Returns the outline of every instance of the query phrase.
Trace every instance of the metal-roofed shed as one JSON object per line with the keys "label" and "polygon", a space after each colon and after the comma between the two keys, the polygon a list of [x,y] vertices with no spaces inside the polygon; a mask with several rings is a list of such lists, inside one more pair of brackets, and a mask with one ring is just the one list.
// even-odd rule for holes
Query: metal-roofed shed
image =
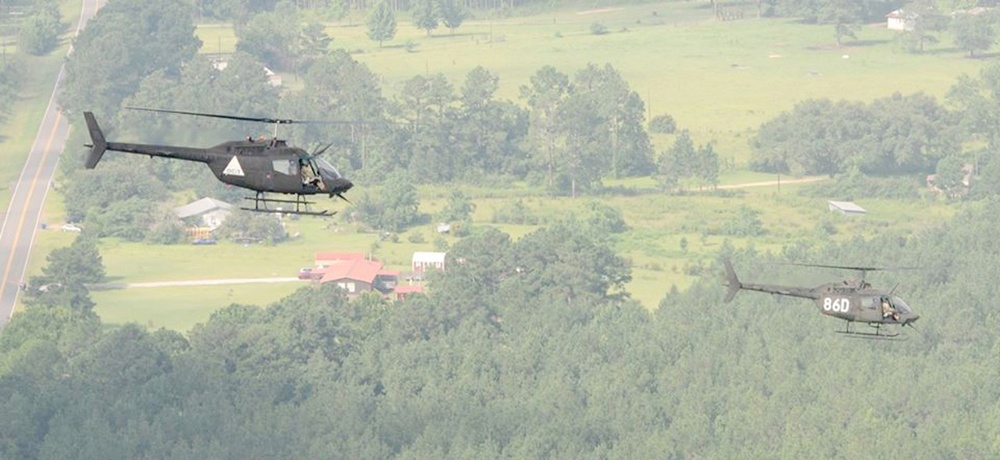
{"label": "metal-roofed shed", "polygon": [[828,203],[828,210],[834,212],[838,212],[844,215],[848,215],[859,216],[864,215],[868,212],[865,209],[853,202],[841,201],[836,201],[830,200]]}

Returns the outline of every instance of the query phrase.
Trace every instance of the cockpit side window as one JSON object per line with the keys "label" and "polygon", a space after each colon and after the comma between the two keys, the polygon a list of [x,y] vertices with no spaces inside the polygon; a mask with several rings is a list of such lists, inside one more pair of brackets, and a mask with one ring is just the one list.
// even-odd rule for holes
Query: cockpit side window
{"label": "cockpit side window", "polygon": [[868,297],[864,299],[863,304],[864,308],[871,309],[876,309],[880,307],[880,299],[876,296],[871,296],[873,297]]}
{"label": "cockpit side window", "polygon": [[908,305],[901,298],[897,296],[892,296],[890,300],[891,304],[892,304],[893,308],[902,313],[909,314],[913,312]]}
{"label": "cockpit side window", "polygon": [[281,174],[288,175],[297,175],[299,170],[298,164],[297,160],[286,160],[273,160],[272,163],[274,171]]}

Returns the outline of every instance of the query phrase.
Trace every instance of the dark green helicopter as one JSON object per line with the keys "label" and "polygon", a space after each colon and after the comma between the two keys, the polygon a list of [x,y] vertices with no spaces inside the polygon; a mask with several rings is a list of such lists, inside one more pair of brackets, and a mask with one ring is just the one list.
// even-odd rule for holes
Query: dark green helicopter
{"label": "dark green helicopter", "polygon": [[[812,264],[789,264],[800,266],[856,270],[861,273],[861,277],[812,287],[801,287],[740,282],[729,259],[723,259],[728,290],[725,301],[730,302],[740,290],[747,290],[809,299],[813,300],[822,314],[845,320],[846,324],[845,330],[836,332],[854,337],[881,339],[895,339],[900,332],[887,332],[881,327],[890,325],[909,326],[915,329],[913,323],[920,318],[902,298],[894,294],[895,289],[888,291],[875,288],[865,280],[866,273],[870,271],[888,270],[880,267],[858,267]],[[851,322],[868,323],[876,332],[851,331]]]}
{"label": "dark green helicopter", "polygon": [[[245,198],[254,201],[254,206],[240,209],[258,212],[287,213],[311,215],[331,215],[330,211],[309,211],[308,206],[316,203],[305,200],[308,195],[326,194],[330,197],[336,196],[348,202],[343,194],[353,187],[352,182],[342,176],[330,163],[319,157],[331,144],[310,154],[301,148],[289,146],[286,141],[277,138],[277,125],[297,123],[333,123],[320,121],[299,121],[288,119],[251,117],[132,107],[128,109],[275,124],[275,138],[254,140],[251,136],[244,140],[230,141],[208,148],[130,143],[107,142],[92,112],[83,113],[92,143],[86,146],[92,148],[85,160],[85,167],[90,170],[95,167],[106,150],[205,163],[221,182],[257,192],[255,196]],[[296,195],[294,200],[266,198],[266,192]],[[270,209],[268,204],[289,203],[296,205],[294,210]]]}

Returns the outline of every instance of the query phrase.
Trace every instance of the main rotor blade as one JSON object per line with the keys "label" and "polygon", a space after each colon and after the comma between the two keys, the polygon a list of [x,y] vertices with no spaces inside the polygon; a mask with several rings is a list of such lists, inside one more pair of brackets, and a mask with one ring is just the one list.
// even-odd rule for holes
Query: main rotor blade
{"label": "main rotor blade", "polygon": [[852,266],[831,265],[823,264],[793,263],[779,263],[778,265],[802,266],[824,268],[843,269],[859,271],[865,272],[870,271],[880,271],[903,270],[914,270],[923,268],[921,267],[874,267]]}
{"label": "main rotor blade", "polygon": [[376,123],[379,122],[352,121],[338,120],[299,120],[283,118],[259,117],[251,117],[222,114],[205,113],[189,111],[147,108],[142,107],[126,106],[125,109],[150,112],[167,113],[187,115],[203,117],[224,119],[274,124],[318,124],[341,125],[350,125]]}
{"label": "main rotor blade", "polygon": [[308,158],[311,159],[317,157],[322,154],[327,150],[334,144],[332,143],[328,143],[327,145],[321,148],[318,148],[314,153],[310,154]]}
{"label": "main rotor blade", "polygon": [[205,113],[186,111],[162,109],[145,108],[141,107],[125,106],[126,109],[141,111],[178,114],[204,117],[225,119],[276,124],[282,124],[301,123],[298,121],[290,119],[286,119],[263,117],[248,117],[231,115],[219,114]]}

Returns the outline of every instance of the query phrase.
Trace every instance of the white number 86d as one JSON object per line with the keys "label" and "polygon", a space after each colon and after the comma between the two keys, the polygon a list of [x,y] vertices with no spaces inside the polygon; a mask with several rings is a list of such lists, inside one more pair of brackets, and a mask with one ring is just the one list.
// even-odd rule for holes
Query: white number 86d
{"label": "white number 86d", "polygon": [[825,298],[823,304],[823,311],[842,312],[848,312],[850,308],[850,303],[849,299],[845,298],[839,299]]}

